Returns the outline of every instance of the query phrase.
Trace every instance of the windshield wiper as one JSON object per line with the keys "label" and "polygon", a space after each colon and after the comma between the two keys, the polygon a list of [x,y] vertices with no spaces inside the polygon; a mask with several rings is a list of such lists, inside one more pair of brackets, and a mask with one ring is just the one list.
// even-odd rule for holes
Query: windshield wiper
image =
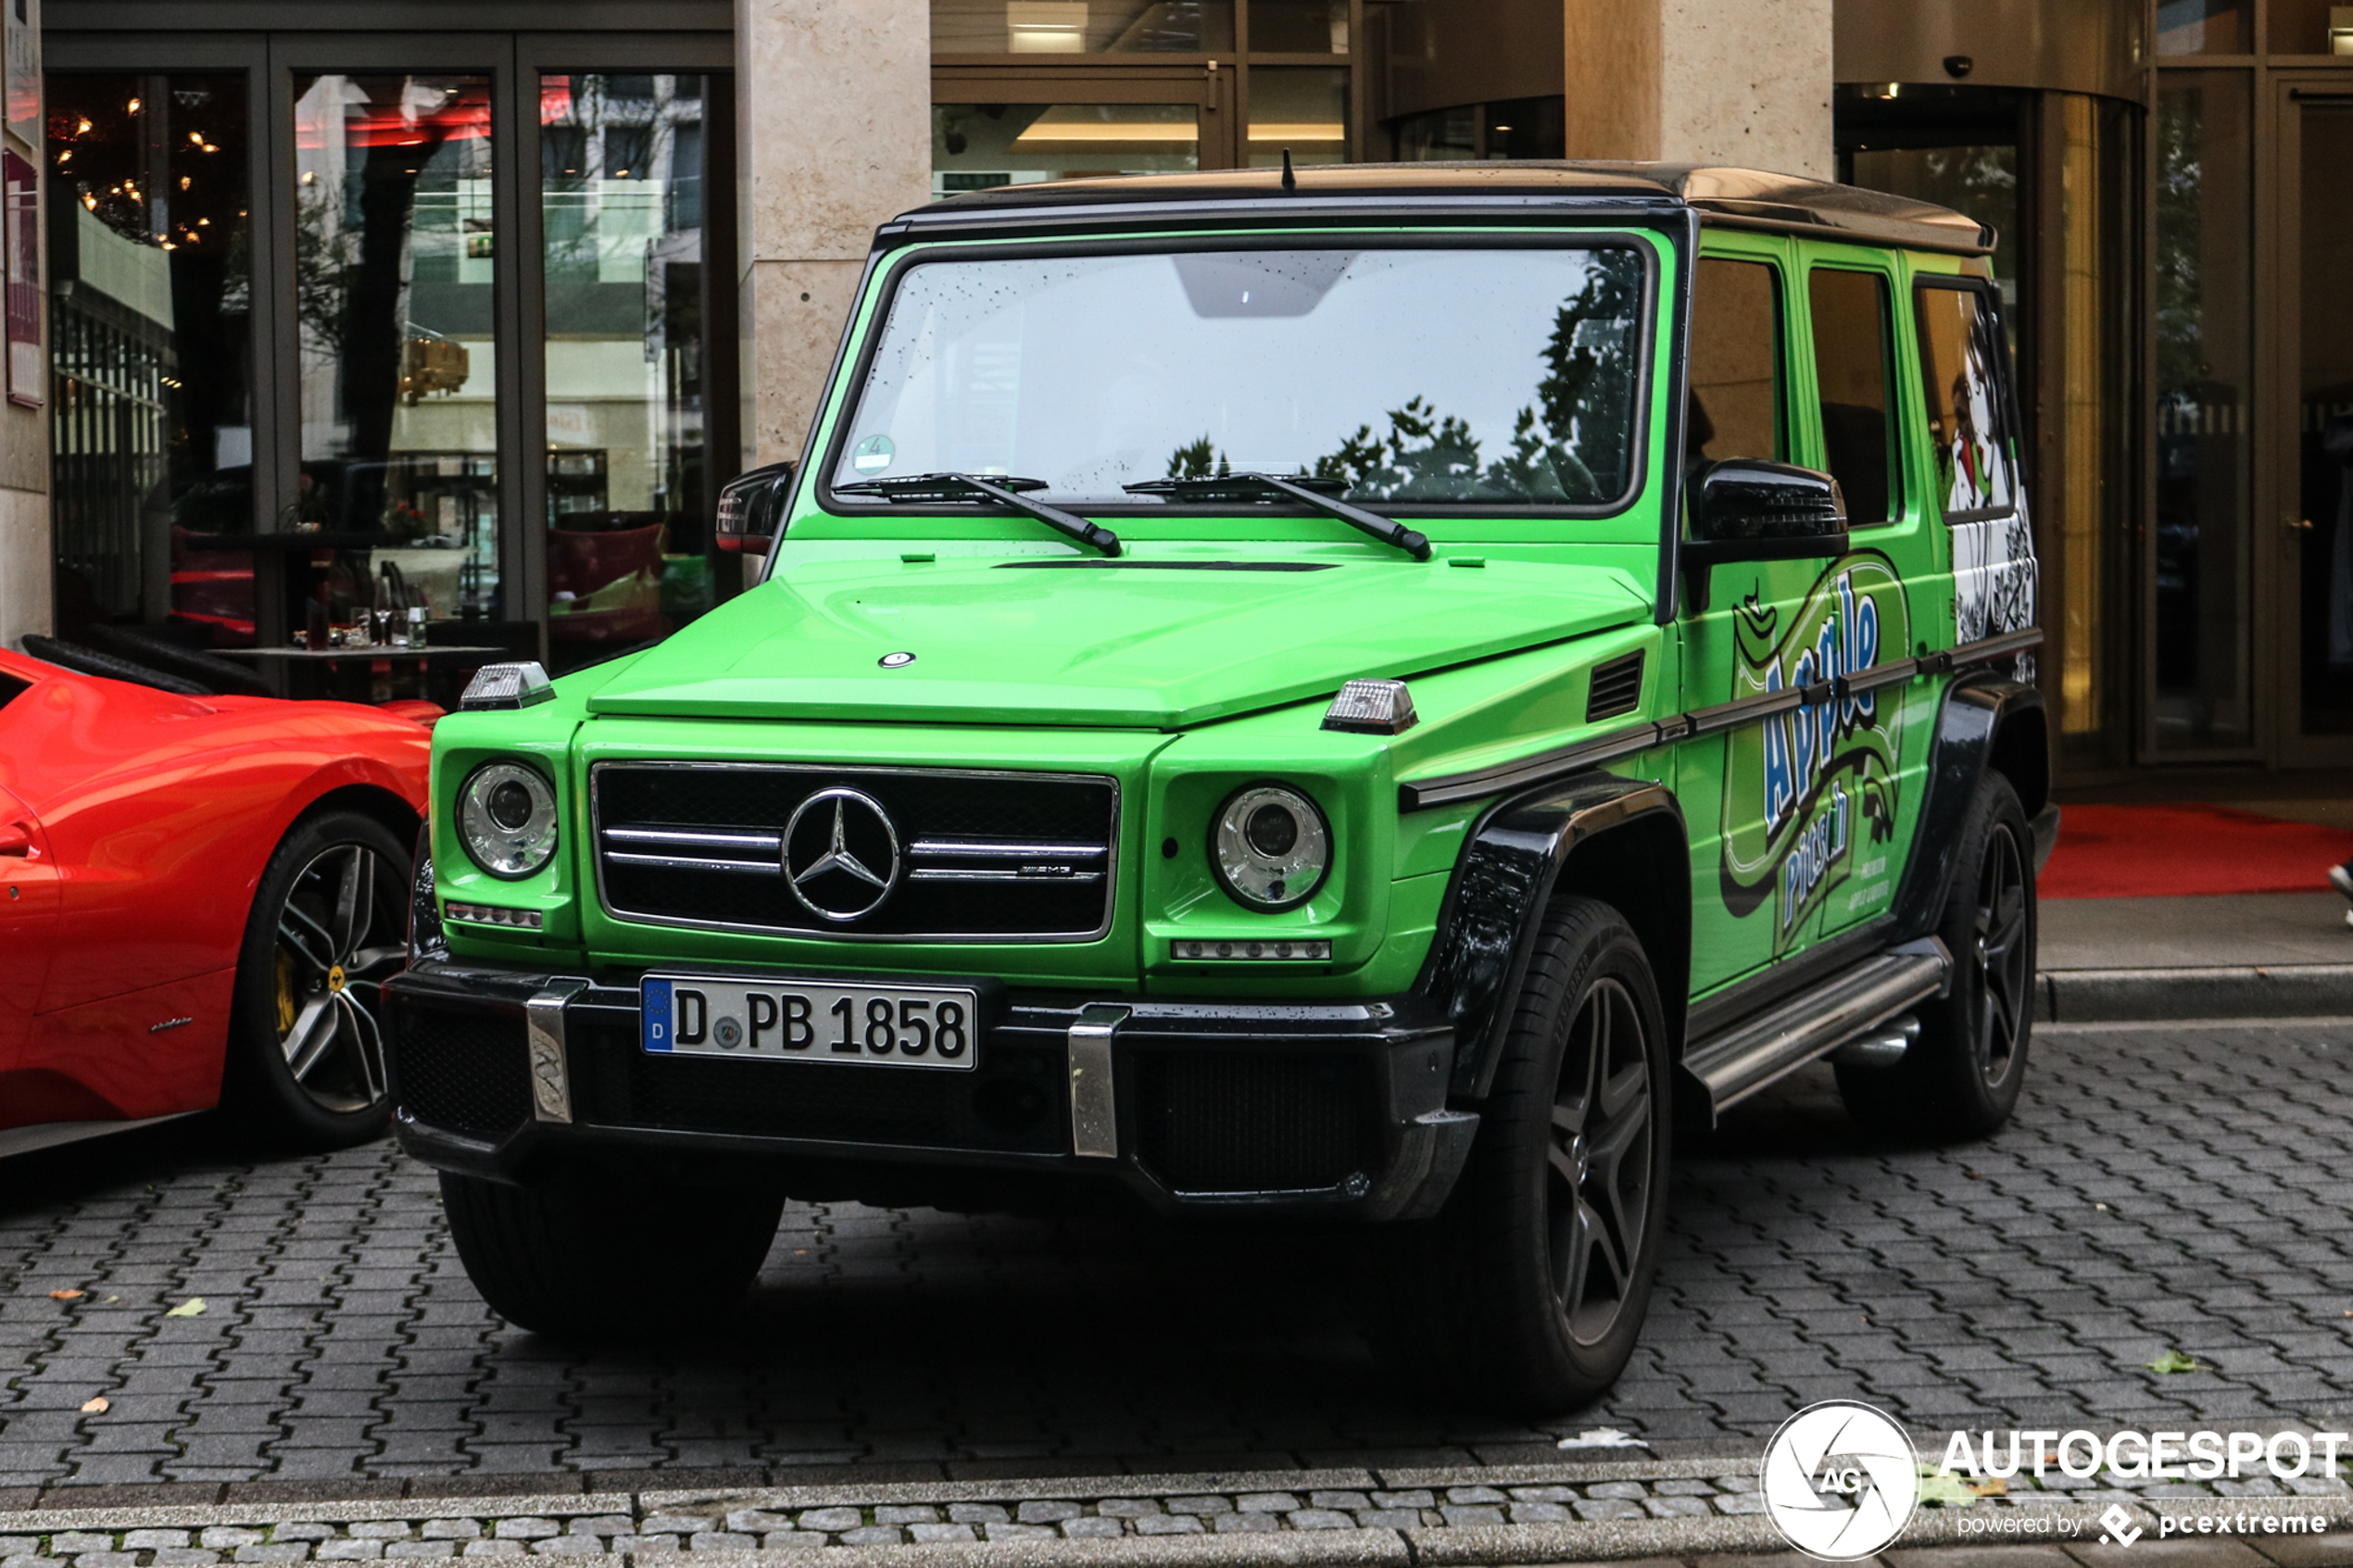
{"label": "windshield wiper", "polygon": [[1430,560],[1433,552],[1426,535],[1383,516],[1337,499],[1337,493],[1347,488],[1346,481],[1303,475],[1286,478],[1262,472],[1238,472],[1208,477],[1163,479],[1123,485],[1128,493],[1160,495],[1169,500],[1194,503],[1230,501],[1262,502],[1284,497],[1349,524],[1373,537],[1402,549],[1419,561]]}
{"label": "windshield wiper", "polygon": [[1123,551],[1117,534],[1082,517],[1025,496],[1021,492],[1048,488],[1048,481],[1013,476],[988,477],[962,472],[937,472],[851,483],[832,486],[836,494],[870,495],[897,503],[967,503],[988,500],[1019,511],[1109,557],[1118,557]]}

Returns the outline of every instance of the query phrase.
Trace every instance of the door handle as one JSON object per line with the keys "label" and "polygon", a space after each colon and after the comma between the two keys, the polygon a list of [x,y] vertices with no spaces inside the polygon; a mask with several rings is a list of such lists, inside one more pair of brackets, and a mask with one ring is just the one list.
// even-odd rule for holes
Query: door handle
{"label": "door handle", "polygon": [[27,857],[32,848],[30,830],[22,823],[0,824],[0,857]]}

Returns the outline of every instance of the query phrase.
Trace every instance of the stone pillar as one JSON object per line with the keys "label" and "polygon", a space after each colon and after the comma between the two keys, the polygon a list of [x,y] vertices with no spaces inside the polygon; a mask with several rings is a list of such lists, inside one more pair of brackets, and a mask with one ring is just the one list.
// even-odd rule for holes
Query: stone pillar
{"label": "stone pillar", "polygon": [[852,300],[876,223],[929,200],[931,162],[928,0],[737,0],[736,9],[744,459],[747,466],[798,458]]}
{"label": "stone pillar", "polygon": [[1750,167],[1828,180],[1835,177],[1831,111],[1833,22],[1831,0],[1565,0],[1567,153],[1571,158],[1630,158]]}

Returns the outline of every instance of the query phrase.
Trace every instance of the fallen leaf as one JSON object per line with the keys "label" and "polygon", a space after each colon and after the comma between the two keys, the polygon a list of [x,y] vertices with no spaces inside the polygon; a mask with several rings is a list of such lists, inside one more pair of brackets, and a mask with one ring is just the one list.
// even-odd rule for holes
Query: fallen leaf
{"label": "fallen leaf", "polygon": [[1981,1480],[1970,1480],[1963,1482],[1972,1493],[1981,1498],[2007,1496],[2007,1480],[2002,1477],[1987,1477]]}
{"label": "fallen leaf", "polygon": [[1964,1172],[1967,1179],[1975,1180],[1983,1180],[1983,1173],[1974,1170],[1968,1170]]}
{"label": "fallen leaf", "polygon": [[86,1294],[81,1289],[69,1288],[49,1292],[50,1298],[60,1301],[69,1301],[81,1298]]}
{"label": "fallen leaf", "polygon": [[2158,1358],[2145,1364],[2148,1370],[2162,1374],[2179,1374],[2211,1370],[2177,1348],[2170,1348]]}
{"label": "fallen leaf", "polygon": [[105,1304],[116,1304],[120,1302],[120,1298],[119,1296],[109,1296],[106,1300]]}
{"label": "fallen leaf", "polygon": [[1979,1500],[1979,1496],[1959,1477],[1948,1474],[1935,1474],[1931,1467],[1923,1464],[1918,1501],[1922,1505],[1968,1508]]}
{"label": "fallen leaf", "polygon": [[103,1413],[110,1408],[110,1403],[104,1396],[96,1396],[84,1402],[80,1408],[83,1413]]}
{"label": "fallen leaf", "polygon": [[203,1314],[207,1309],[204,1299],[200,1297],[194,1297],[177,1307],[168,1310],[164,1315],[172,1318],[192,1318]]}

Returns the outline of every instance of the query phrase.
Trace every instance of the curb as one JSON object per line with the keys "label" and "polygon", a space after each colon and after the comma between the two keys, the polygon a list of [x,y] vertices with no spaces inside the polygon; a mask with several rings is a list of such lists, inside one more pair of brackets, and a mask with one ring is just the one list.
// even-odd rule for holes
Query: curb
{"label": "curb", "polygon": [[2037,977],[2038,1022],[2057,1023],[2174,1021],[2188,1019],[2340,1017],[2353,1013],[2353,964],[2301,964],[2274,966],[2046,971]]}
{"label": "curb", "polygon": [[[1730,1553],[1768,1553],[1774,1563],[1790,1560],[1776,1530],[1760,1512],[1590,1519],[1556,1524],[1377,1525],[1233,1533],[889,1544],[819,1544],[711,1549],[615,1544],[611,1552],[523,1556],[411,1560],[464,1568],[583,1568],[585,1554],[614,1568],[1501,1568],[1514,1564],[1644,1561],[1655,1564]],[[1919,1511],[1888,1551],[1902,1558],[1923,1549],[1960,1548],[1969,1563],[2029,1568],[2050,1562],[2060,1546],[2080,1561],[2120,1524],[2162,1543],[2166,1512],[2236,1517],[2241,1538],[2285,1542],[2286,1531],[2268,1537],[2246,1523],[2269,1515],[2315,1521],[2332,1540],[2320,1554],[2300,1546],[2281,1562],[2353,1561],[2341,1533],[2353,1519],[2353,1494],[2247,1497],[2221,1495],[2115,1497],[2082,1500],[2058,1493]],[[482,1497],[467,1500],[468,1514],[527,1513],[544,1520],[600,1512],[652,1519],[664,1504],[726,1503],[783,1508],[923,1496],[940,1502],[956,1493],[1008,1500],[1042,1494],[1088,1500],[1195,1487],[1212,1477],[1197,1474],[927,1485],[902,1483],[728,1490]],[[318,1524],[428,1518],[435,1509],[384,1498],[340,1502],[220,1504],[207,1507],[47,1509],[0,1513],[0,1533],[47,1537],[79,1530],[121,1532],[154,1526],[283,1523],[295,1516]],[[1529,1482],[1601,1480],[1598,1472],[1642,1472],[1655,1480],[1717,1466],[1684,1461],[1513,1467]],[[1215,1476],[1217,1480],[1255,1484],[1368,1478],[1367,1471],[1320,1470]],[[2176,1524],[2171,1555],[2146,1552],[2157,1562],[2194,1561],[2210,1543]],[[97,1568],[136,1568],[149,1542],[125,1538],[122,1550],[97,1550]],[[1432,1484],[1502,1479],[1477,1467],[1420,1473]],[[69,1557],[28,1554],[7,1559],[13,1568],[68,1568]],[[91,1568],[90,1547],[58,1545],[82,1557],[76,1568]],[[321,1551],[310,1568],[354,1560]],[[362,1560],[384,1568],[401,1559]]]}

